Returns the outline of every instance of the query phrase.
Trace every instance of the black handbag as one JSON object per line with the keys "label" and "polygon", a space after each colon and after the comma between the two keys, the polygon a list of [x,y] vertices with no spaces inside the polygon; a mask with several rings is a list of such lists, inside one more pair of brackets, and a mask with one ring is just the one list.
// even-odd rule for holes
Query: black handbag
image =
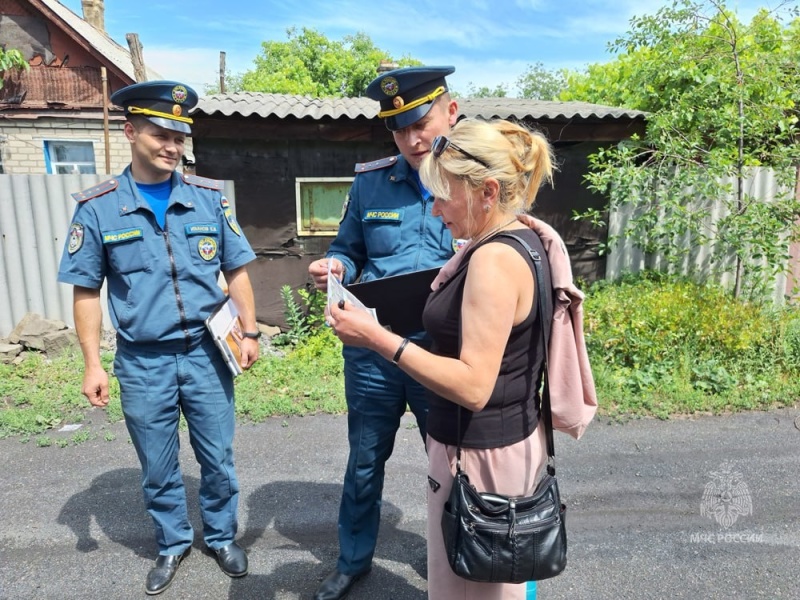
{"label": "black handbag", "polygon": [[[461,446],[457,447],[456,472],[450,494],[444,508],[441,524],[448,561],[453,571],[459,576],[472,581],[500,583],[520,583],[551,578],[561,573],[566,566],[567,542],[565,521],[566,507],[561,501],[555,473],[554,446],[547,368],[548,328],[543,326],[545,360],[544,364],[541,414],[546,433],[548,459],[547,470],[531,497],[512,497],[477,491],[461,467]],[[552,307],[542,271],[540,254],[522,239],[505,231],[502,235],[514,238],[525,247],[533,260],[542,323],[548,323],[552,314]],[[459,441],[461,416],[459,407]]]}

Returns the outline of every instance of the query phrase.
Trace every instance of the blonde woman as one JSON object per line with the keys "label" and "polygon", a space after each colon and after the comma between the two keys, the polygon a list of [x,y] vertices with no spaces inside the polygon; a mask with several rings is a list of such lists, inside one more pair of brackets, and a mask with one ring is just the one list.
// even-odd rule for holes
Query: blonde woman
{"label": "blonde woman", "polygon": [[[546,457],[543,426],[539,426],[539,390],[543,366],[542,327],[550,327],[539,315],[533,263],[521,243],[500,234],[511,230],[544,256],[545,251],[539,236],[516,217],[531,207],[542,182],[551,180],[553,168],[552,149],[542,135],[504,120],[487,122],[464,120],[447,136],[436,137],[420,168],[421,181],[436,198],[432,214],[439,216],[455,237],[472,240],[430,295],[423,316],[424,326],[434,342],[430,352],[383,328],[366,314],[349,306],[329,308],[329,321],[344,344],[368,347],[396,364],[428,389],[429,405],[427,447],[429,462],[428,515],[428,597],[432,600],[492,600],[525,598],[525,584],[491,584],[468,581],[455,575],[448,565],[440,525],[443,506],[447,500],[455,471],[456,445],[462,446],[462,467],[479,490],[517,496],[532,494]],[[542,261],[548,286],[551,274],[546,260]]]}

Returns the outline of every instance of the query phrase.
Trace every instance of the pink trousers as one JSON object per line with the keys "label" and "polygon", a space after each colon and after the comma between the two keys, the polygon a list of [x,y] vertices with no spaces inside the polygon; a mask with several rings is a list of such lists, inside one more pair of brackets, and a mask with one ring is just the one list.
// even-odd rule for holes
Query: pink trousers
{"label": "pink trousers", "polygon": [[[455,575],[448,564],[441,528],[441,516],[450,492],[455,471],[456,447],[443,444],[427,436],[427,449],[429,464],[428,475],[442,486],[434,492],[429,484],[427,492],[428,507],[427,530],[428,600],[525,600],[526,584],[499,584],[471,582]],[[461,466],[479,491],[518,496],[532,494],[547,458],[544,428],[541,422],[533,434],[526,439],[513,445],[491,449],[461,448]]]}

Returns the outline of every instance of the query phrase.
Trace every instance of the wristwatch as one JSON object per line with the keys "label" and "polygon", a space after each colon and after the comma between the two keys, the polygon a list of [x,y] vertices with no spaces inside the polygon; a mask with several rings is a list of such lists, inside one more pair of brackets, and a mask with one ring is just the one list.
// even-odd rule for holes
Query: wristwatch
{"label": "wristwatch", "polygon": [[262,335],[260,331],[255,331],[257,332],[242,332],[242,336],[245,338],[254,339],[259,339]]}

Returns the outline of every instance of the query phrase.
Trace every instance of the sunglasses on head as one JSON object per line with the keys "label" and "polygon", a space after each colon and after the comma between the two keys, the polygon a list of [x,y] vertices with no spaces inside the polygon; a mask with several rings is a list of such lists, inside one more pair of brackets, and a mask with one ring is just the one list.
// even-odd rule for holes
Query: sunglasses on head
{"label": "sunglasses on head", "polygon": [[459,152],[464,156],[474,161],[488,169],[492,168],[485,161],[475,156],[464,150],[450,140],[448,137],[440,135],[434,138],[431,148],[431,152],[435,158],[439,158],[449,147]]}

